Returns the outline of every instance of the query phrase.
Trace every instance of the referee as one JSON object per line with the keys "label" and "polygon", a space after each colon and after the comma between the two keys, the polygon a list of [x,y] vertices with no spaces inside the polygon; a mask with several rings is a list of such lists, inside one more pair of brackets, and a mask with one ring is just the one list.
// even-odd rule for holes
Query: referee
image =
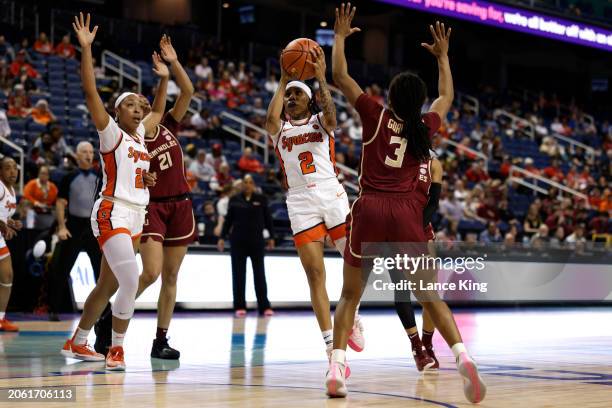
{"label": "referee", "polygon": [[250,256],[254,275],[254,283],[258,305],[259,314],[269,316],[273,314],[270,303],[267,297],[267,288],[264,263],[265,240],[264,235],[264,228],[269,232],[268,250],[274,247],[272,218],[268,206],[266,196],[255,192],[256,187],[253,179],[250,175],[246,175],[243,180],[243,191],[229,199],[228,212],[222,230],[221,237],[218,241],[218,250],[223,251],[226,238],[229,233],[232,269],[234,308],[236,317],[246,316],[246,301],[245,297],[246,275],[246,259]]}
{"label": "referee", "polygon": [[56,206],[56,215],[58,226],[57,234],[60,240],[55,249],[49,270],[48,287],[49,321],[59,321],[58,313],[64,309],[64,300],[70,298],[70,282],[69,275],[79,254],[83,250],[87,252],[97,281],[99,275],[102,254],[97,241],[93,235],[90,221],[90,217],[94,202],[96,198],[98,177],[92,166],[94,154],[93,146],[88,142],[83,141],[78,144],[76,152],[78,168],[64,176],[60,184]]}

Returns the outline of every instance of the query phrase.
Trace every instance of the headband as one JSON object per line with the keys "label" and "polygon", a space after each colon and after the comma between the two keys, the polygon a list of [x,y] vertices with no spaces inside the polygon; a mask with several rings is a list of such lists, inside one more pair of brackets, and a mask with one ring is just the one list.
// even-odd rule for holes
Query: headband
{"label": "headband", "polygon": [[138,97],[139,95],[135,93],[131,92],[123,92],[116,100],[114,105],[115,109],[119,107],[119,106],[122,102],[125,99],[129,96],[134,96]]}
{"label": "headband", "polygon": [[300,81],[292,81],[287,84],[286,89],[293,88],[291,87],[296,87],[301,89],[306,93],[310,100],[312,97],[312,92],[310,88],[304,83]]}

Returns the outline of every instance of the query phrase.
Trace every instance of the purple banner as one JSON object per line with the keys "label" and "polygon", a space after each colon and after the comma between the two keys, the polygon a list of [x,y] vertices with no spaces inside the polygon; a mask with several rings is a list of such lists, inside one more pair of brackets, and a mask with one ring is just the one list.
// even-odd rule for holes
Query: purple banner
{"label": "purple banner", "polygon": [[482,1],[440,0],[377,0],[379,1],[405,7],[493,26],[558,40],[601,49],[612,52],[612,31],[594,26],[574,22],[530,11]]}

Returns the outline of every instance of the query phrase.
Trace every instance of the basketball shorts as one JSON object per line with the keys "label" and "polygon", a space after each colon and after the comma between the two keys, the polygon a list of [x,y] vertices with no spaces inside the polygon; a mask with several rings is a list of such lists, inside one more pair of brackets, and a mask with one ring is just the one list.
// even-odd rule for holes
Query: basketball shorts
{"label": "basketball shorts", "polygon": [[9,255],[10,257],[10,253],[5,240],[3,236],[0,233],[0,260],[7,258]]}
{"label": "basketball shorts", "polygon": [[184,198],[176,201],[158,202],[151,201],[147,207],[147,213],[141,238],[141,243],[146,242],[148,238],[161,243],[165,246],[186,246],[197,240],[197,234],[196,225],[193,212],[192,201],[188,198]]}
{"label": "basketball shorts", "polygon": [[349,212],[348,198],[343,186],[335,178],[319,183],[313,183],[290,190],[287,197],[287,205],[295,246],[299,247],[308,243],[323,240],[327,234],[334,241],[346,236],[346,217]]}
{"label": "basketball shorts", "polygon": [[115,200],[111,200],[104,198],[99,198],[95,203],[92,211],[91,220],[92,230],[101,248],[108,239],[113,236],[120,233],[126,233],[134,240],[140,237],[143,227],[146,211],[142,208]]}
{"label": "basketball shorts", "polygon": [[378,251],[379,245],[370,246],[371,243],[403,243],[398,247],[388,248],[386,256],[395,251],[405,250],[404,242],[411,245],[410,251],[427,252],[426,244],[428,240],[423,224],[423,214],[424,204],[412,199],[407,195],[401,195],[389,193],[363,193],[354,203],[347,219],[347,243],[344,256],[346,262],[355,267],[360,267],[363,259],[382,255],[367,250],[365,246],[374,248]]}

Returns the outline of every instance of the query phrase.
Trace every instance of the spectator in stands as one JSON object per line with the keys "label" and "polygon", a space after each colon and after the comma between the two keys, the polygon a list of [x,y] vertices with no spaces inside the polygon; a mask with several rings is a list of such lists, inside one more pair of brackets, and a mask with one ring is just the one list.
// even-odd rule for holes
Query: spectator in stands
{"label": "spectator in stands", "polygon": [[534,165],[534,160],[530,157],[528,157],[524,159],[524,169],[529,172],[535,175],[539,175],[540,174],[540,170]]}
{"label": "spectator in stands", "polygon": [[217,243],[218,237],[215,235],[214,230],[218,222],[218,217],[213,203],[209,201],[203,204],[203,216],[201,220],[204,224],[204,233],[199,240],[200,244],[209,245],[214,245]]}
{"label": "spectator in stands", "polygon": [[53,45],[49,40],[45,32],[41,32],[38,38],[35,42],[33,46],[33,50],[39,53],[49,55],[53,53]]}
{"label": "spectator in stands", "polygon": [[276,172],[273,168],[269,168],[266,173],[266,177],[264,183],[261,187],[263,192],[268,196],[273,196],[278,193],[282,191],[282,187]]}
{"label": "spectator in stands", "polygon": [[549,136],[545,136],[542,140],[542,144],[540,146],[539,151],[551,157],[555,157],[561,155],[562,155],[561,150],[559,146],[553,137]]}
{"label": "spectator in stands", "polygon": [[463,180],[459,179],[457,179],[454,185],[454,189],[452,193],[457,202],[464,203],[469,194],[469,192],[465,189]]}
{"label": "spectator in stands", "polygon": [[459,221],[453,220],[447,224],[446,228],[439,231],[436,235],[436,241],[447,242],[461,242],[461,235],[459,234],[458,227]]}
{"label": "spectator in stands", "polygon": [[69,295],[69,274],[81,250],[87,251],[97,281],[100,271],[101,253],[99,245],[92,232],[90,218],[92,208],[97,195],[98,176],[92,169],[94,154],[93,146],[88,142],[80,142],[77,146],[76,152],[78,163],[78,168],[65,175],[60,183],[58,198],[56,202],[56,215],[58,226],[57,235],[60,241],[55,249],[49,270],[49,293],[49,320],[59,320],[57,313],[62,312],[65,297]]}
{"label": "spectator in stands", "polygon": [[547,225],[543,223],[539,226],[539,227],[536,233],[531,236],[530,243],[533,245],[540,245],[540,248],[542,243],[546,243],[550,241],[549,233],[549,229]]}
{"label": "spectator in stands", "polygon": [[18,76],[20,72],[22,67],[26,67],[27,75],[31,78],[37,78],[40,76],[36,70],[26,61],[26,51],[22,49],[17,54],[15,60],[11,63],[10,67],[10,71],[13,76],[16,77]]}
{"label": "spectator in stands", "polygon": [[196,156],[196,159],[192,161],[191,166],[190,164],[189,169],[193,174],[199,181],[210,182],[213,176],[215,176],[215,170],[206,160],[206,151],[203,149],[199,149]]}
{"label": "spectator in stands", "polygon": [[105,75],[104,68],[103,68],[97,64],[97,62],[95,58],[92,58],[92,63],[94,67],[94,74],[96,79],[104,79],[105,77]]}
{"label": "spectator in stands", "polygon": [[29,155],[30,160],[38,165],[47,165],[52,167],[56,167],[60,164],[62,157],[56,150],[54,147],[53,139],[50,132],[44,131],[39,136],[30,150]]}
{"label": "spectator in stands", "polygon": [[556,181],[559,182],[563,181],[564,177],[564,174],[560,166],[560,160],[555,158],[551,161],[551,165],[547,167],[543,170],[543,174],[547,177]]}
{"label": "spectator in stands", "polygon": [[212,178],[210,182],[210,186],[211,190],[216,191],[214,192],[220,193],[225,185],[231,185],[234,179],[230,172],[230,168],[227,162],[223,162],[219,167],[218,172]]}
{"label": "spectator in stands", "polygon": [[55,204],[58,193],[57,187],[50,179],[50,170],[48,166],[43,165],[39,167],[38,177],[29,181],[24,187],[23,194],[23,198],[29,201],[35,214],[34,229],[39,230],[46,230],[50,228],[54,221],[52,210]]}
{"label": "spectator in stands", "polygon": [[214,235],[218,237],[220,236],[225,218],[227,214],[228,209],[229,199],[235,194],[241,191],[242,187],[242,180],[235,180],[231,185],[229,184],[223,187],[220,194],[219,193],[219,198],[216,204],[216,210],[218,217],[217,221],[217,225],[214,231]]}
{"label": "spectator in stands", "polygon": [[583,244],[587,241],[584,235],[585,228],[583,224],[578,224],[574,229],[574,231],[569,235],[565,238],[565,243],[567,243],[569,247],[575,248],[577,244]]}
{"label": "spectator in stands", "polygon": [[487,228],[481,232],[480,237],[480,242],[487,243],[495,243],[502,242],[503,239],[497,224],[491,221],[487,223]]}
{"label": "spectator in stands", "polygon": [[479,218],[490,221],[497,222],[500,218],[500,216],[497,207],[495,198],[492,195],[484,200],[479,206],[476,213]]}
{"label": "spectator in stands", "polygon": [[279,83],[277,79],[275,74],[271,74],[268,78],[264,84],[264,86],[265,90],[269,93],[274,94],[279,85]]}
{"label": "spectator in stands", "polygon": [[480,123],[478,122],[477,122],[474,127],[470,134],[470,139],[474,141],[475,142],[479,142],[482,140],[483,134]]}
{"label": "spectator in stands", "polygon": [[43,125],[47,125],[52,122],[56,120],[56,118],[49,108],[48,103],[45,99],[41,99],[36,102],[34,107],[30,113],[32,118],[34,122]]}
{"label": "spectator in stands", "polygon": [[463,206],[463,213],[461,219],[471,221],[478,221],[484,224],[486,223],[486,220],[478,215],[477,211],[481,205],[481,200],[474,194],[467,197],[465,202]]}
{"label": "spectator in stands", "polygon": [[0,35],[0,59],[5,59],[9,61],[11,61],[15,59],[15,52],[11,44],[7,42],[4,35]]}
{"label": "spectator in stands", "polygon": [[30,62],[33,60],[32,59],[28,51],[30,48],[29,40],[28,37],[23,37],[21,41],[15,48],[17,52],[16,57],[17,58],[19,54],[19,52],[23,52],[26,61]]}
{"label": "spectator in stands", "polygon": [[[71,43],[69,34],[67,34],[62,37],[62,41],[55,47],[55,53],[59,56],[65,58],[74,58],[76,54],[76,49]],[[95,62],[94,65],[95,67]]]}
{"label": "spectator in stands", "polygon": [[17,85],[22,85],[26,93],[35,92],[37,91],[37,86],[35,82],[28,76],[27,72],[27,68],[22,66],[20,70],[19,75],[14,79],[13,83],[13,87]]}
{"label": "spectator in stands", "polygon": [[484,168],[484,162],[479,160],[480,161],[474,161],[471,166],[466,172],[465,175],[468,181],[473,182],[471,183],[476,183],[489,180],[489,176]]}
{"label": "spectator in stands", "polygon": [[10,136],[11,132],[10,126],[6,112],[2,109],[0,107],[0,137],[4,137],[7,138]]}
{"label": "spectator in stands", "polygon": [[190,123],[201,135],[208,128],[209,124],[210,113],[207,108],[202,108],[200,111],[191,116]]}
{"label": "spectator in stands", "polygon": [[10,96],[8,102],[9,108],[7,112],[7,116],[15,118],[23,118],[27,117],[30,111],[30,104],[29,99],[25,93],[24,89],[22,85],[19,84],[14,87],[14,91]]}
{"label": "spectator in stands", "polygon": [[245,173],[253,173],[262,174],[264,170],[264,166],[262,164],[257,158],[253,156],[252,147],[246,147],[243,152],[243,154],[239,160],[237,165],[240,170]]}
{"label": "spectator in stands", "polygon": [[565,235],[564,227],[560,226],[555,229],[555,233],[554,234],[550,239],[550,246],[553,248],[558,249],[563,247],[563,246]]}
{"label": "spectator in stands", "polygon": [[216,172],[219,172],[221,164],[227,164],[227,161],[225,157],[222,152],[222,147],[220,143],[215,143],[212,147],[212,152],[207,154],[206,161],[214,168]]}
{"label": "spectator in stands", "polygon": [[537,205],[532,203],[529,207],[526,217],[523,224],[523,231],[526,236],[530,237],[537,233],[539,228],[542,223]]}
{"label": "spectator in stands", "polygon": [[209,64],[208,58],[204,57],[203,57],[200,62],[195,68],[195,74],[199,80],[210,81],[208,82],[213,81],[213,71]]}
{"label": "spectator in stands", "polygon": [[463,217],[464,204],[456,200],[456,198],[452,191],[448,191],[440,201],[439,206],[439,211],[444,217],[450,221],[458,221]]}
{"label": "spectator in stands", "polygon": [[12,86],[12,75],[10,71],[9,67],[5,59],[0,58],[0,92],[4,92],[9,93]]}

